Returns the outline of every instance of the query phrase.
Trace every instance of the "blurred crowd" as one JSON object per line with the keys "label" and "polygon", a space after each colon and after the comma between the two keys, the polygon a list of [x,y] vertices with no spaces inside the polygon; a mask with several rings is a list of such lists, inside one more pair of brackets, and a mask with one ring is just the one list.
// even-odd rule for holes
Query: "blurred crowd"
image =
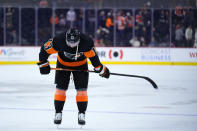
{"label": "blurred crowd", "polygon": [[94,39],[96,46],[113,46],[136,47],[197,47],[197,9],[187,8],[183,8],[180,6],[178,6],[174,9],[153,9],[145,7],[140,9],[76,9],[72,8],[66,9],[58,8],[54,9],[50,8],[22,8],[20,9],[16,7],[12,8],[13,7],[0,8],[0,45],[40,45],[51,37],[52,37],[62,32],[71,27],[76,27],[82,32],[87,34]]}

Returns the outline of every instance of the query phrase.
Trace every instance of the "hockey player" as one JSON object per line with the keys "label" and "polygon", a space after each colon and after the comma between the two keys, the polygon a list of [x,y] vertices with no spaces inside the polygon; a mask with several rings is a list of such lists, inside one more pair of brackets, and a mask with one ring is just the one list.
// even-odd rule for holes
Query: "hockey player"
{"label": "hockey player", "polygon": [[[48,58],[51,54],[58,53],[57,59],[57,63],[56,68],[63,68],[77,70],[88,70],[87,57],[89,59],[94,67],[95,72],[101,76],[105,78],[109,78],[110,74],[108,68],[101,63],[97,54],[94,47],[94,43],[92,39],[86,35],[79,32],[77,29],[71,28],[66,32],[54,37],[53,39],[49,39],[46,43],[42,45],[39,55],[39,62],[38,64],[41,74],[50,74],[50,66],[48,60]],[[55,113],[54,124],[61,124],[62,118],[62,112],[64,104],[66,100],[66,92],[68,88],[71,73],[72,73],[76,91],[77,91],[76,95],[76,99],[78,110],[78,125],[85,125],[85,114],[88,102],[88,97],[87,93],[89,74],[88,72],[78,71],[56,71],[55,78],[56,90],[54,98]]]}

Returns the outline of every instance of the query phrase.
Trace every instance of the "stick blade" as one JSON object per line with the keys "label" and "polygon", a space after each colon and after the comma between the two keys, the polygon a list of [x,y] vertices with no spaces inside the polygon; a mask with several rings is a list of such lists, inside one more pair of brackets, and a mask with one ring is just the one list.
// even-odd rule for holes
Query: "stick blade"
{"label": "stick blade", "polygon": [[150,82],[155,89],[158,89],[158,87],[156,83],[151,79],[147,77],[145,77],[143,78]]}

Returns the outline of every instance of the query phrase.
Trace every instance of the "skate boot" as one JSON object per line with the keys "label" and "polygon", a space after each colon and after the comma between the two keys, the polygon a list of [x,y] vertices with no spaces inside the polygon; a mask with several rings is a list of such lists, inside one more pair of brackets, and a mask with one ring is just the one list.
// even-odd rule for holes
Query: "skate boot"
{"label": "skate boot", "polygon": [[78,113],[78,124],[81,125],[85,125],[85,113]]}
{"label": "skate boot", "polygon": [[54,124],[59,124],[57,125],[61,124],[62,118],[62,113],[55,113]]}

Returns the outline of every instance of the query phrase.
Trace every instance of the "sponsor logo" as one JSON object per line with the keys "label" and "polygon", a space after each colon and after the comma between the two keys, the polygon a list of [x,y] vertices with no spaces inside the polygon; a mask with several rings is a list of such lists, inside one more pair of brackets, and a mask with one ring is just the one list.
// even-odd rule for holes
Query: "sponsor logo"
{"label": "sponsor logo", "polygon": [[190,58],[197,58],[197,52],[190,52],[189,54]]}
{"label": "sponsor logo", "polygon": [[98,56],[100,57],[98,58],[105,58],[106,56],[106,51],[96,51]]}
{"label": "sponsor logo", "polygon": [[6,50],[5,49],[1,49],[0,51],[0,55],[6,55]]}
{"label": "sponsor logo", "polygon": [[170,50],[168,49],[142,49],[141,52],[141,60],[144,61],[171,61],[171,59]]}
{"label": "sponsor logo", "polygon": [[76,56],[78,58],[82,56],[83,56],[84,53],[82,52],[77,53],[77,56],[76,54],[72,54],[67,52],[64,52],[64,56],[70,59],[74,60]]}
{"label": "sponsor logo", "polygon": [[25,52],[24,50],[14,50],[13,48],[10,48],[6,49],[1,49],[0,52],[0,56],[7,56],[11,57],[20,56],[24,56]]}
{"label": "sponsor logo", "polygon": [[110,49],[109,52],[109,59],[117,58],[122,59],[123,57],[123,50],[122,49],[118,50],[114,50],[116,51]]}

